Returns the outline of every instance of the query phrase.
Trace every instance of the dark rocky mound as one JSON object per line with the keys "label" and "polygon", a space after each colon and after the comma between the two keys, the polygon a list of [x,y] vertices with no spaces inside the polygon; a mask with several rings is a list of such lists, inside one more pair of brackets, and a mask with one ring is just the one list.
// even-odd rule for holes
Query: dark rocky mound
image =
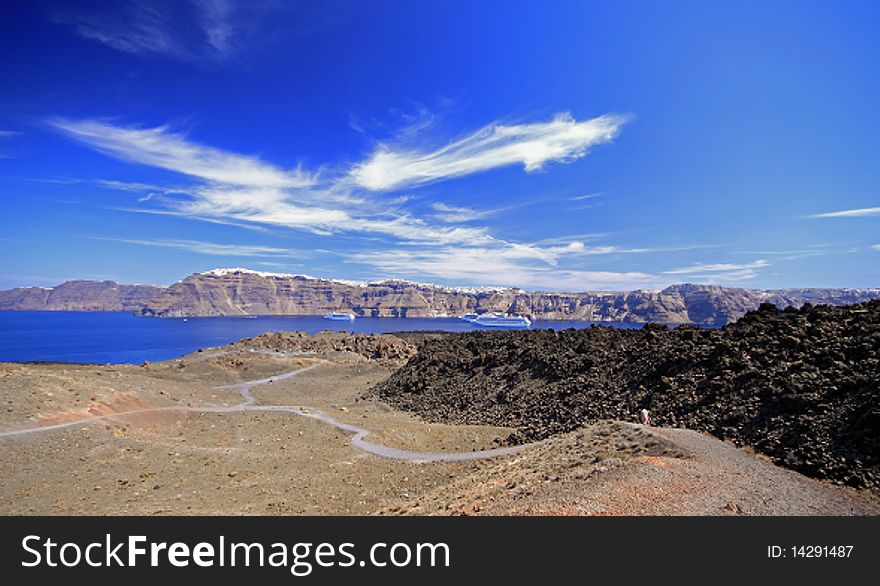
{"label": "dark rocky mound", "polygon": [[322,354],[329,352],[351,352],[362,356],[367,359],[398,366],[416,354],[415,346],[396,336],[385,334],[359,334],[344,332],[323,331],[312,335],[301,332],[277,332],[265,333],[252,338],[245,338],[232,344],[231,347],[284,352],[300,352]]}
{"label": "dark rocky mound", "polygon": [[809,475],[856,487],[880,487],[880,300],[846,307],[816,306],[782,310],[768,304],[721,329],[701,329],[687,325],[673,330],[650,324],[637,331],[595,327],[586,330],[481,332],[432,337],[420,341],[418,355],[370,393],[402,409],[410,410],[431,421],[512,426],[520,429],[508,441],[517,442],[542,438],[577,428],[582,423],[602,419],[636,420],[639,409],[649,409],[655,425],[686,427],[707,432],[742,446],[749,445],[778,463]]}

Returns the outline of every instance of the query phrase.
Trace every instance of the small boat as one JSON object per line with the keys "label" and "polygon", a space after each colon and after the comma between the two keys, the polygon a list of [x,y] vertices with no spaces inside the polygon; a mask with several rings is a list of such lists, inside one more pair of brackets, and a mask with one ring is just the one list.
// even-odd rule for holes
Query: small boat
{"label": "small boat", "polygon": [[477,319],[479,315],[475,313],[468,313],[463,315],[460,319],[461,319],[468,322],[472,322]]}
{"label": "small boat", "polygon": [[527,328],[531,326],[531,322],[528,317],[522,316],[513,316],[498,314],[485,314],[469,321],[475,325],[487,327],[518,328]]}
{"label": "small boat", "polygon": [[350,313],[330,313],[323,316],[326,319],[337,321],[353,321],[356,316]]}

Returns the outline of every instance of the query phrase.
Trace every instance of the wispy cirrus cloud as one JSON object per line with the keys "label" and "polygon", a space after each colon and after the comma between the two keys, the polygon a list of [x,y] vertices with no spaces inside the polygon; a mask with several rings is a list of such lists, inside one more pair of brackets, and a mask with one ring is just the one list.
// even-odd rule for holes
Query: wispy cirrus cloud
{"label": "wispy cirrus cloud", "polygon": [[433,217],[445,222],[454,223],[468,222],[486,218],[496,213],[496,210],[478,210],[468,207],[447,205],[441,202],[431,204],[431,206],[434,211]]}
{"label": "wispy cirrus cloud", "polygon": [[364,206],[353,200],[329,200],[322,189],[292,191],[276,188],[248,188],[212,184],[194,187],[190,192],[188,198],[170,203],[175,214],[195,218],[206,218],[243,224],[252,224],[288,228],[326,235],[348,232],[372,233],[389,236],[412,242],[431,243],[474,242],[489,238],[486,228],[453,226],[429,222],[392,208],[384,209],[381,202],[376,202],[371,206]]}
{"label": "wispy cirrus cloud", "polygon": [[372,252],[354,255],[352,261],[370,265],[388,274],[419,276],[433,278],[441,278],[448,281],[529,289],[545,289],[579,291],[588,290],[616,290],[646,288],[658,288],[668,283],[669,279],[641,272],[592,271],[574,268],[559,268],[558,263],[562,257],[581,252],[582,247],[577,244],[565,247],[542,248],[526,245],[500,245],[492,247],[448,247],[436,249]]}
{"label": "wispy cirrus cloud", "polygon": [[[0,140],[5,139],[10,139],[19,136],[21,133],[17,131],[5,130],[0,130]],[[0,158],[10,158],[12,155],[0,149]]]}
{"label": "wispy cirrus cloud", "polygon": [[581,201],[598,198],[604,195],[601,191],[596,193],[586,194],[577,196],[569,197],[568,200],[571,201]]}
{"label": "wispy cirrus cloud", "polygon": [[387,273],[434,277],[457,282],[492,284],[502,286],[576,291],[593,290],[657,289],[672,283],[671,277],[636,271],[605,271],[587,270],[578,265],[578,259],[598,255],[651,253],[670,249],[650,248],[628,248],[613,246],[588,246],[579,241],[556,245],[539,245],[493,240],[481,246],[449,246],[390,251],[369,252],[353,255],[352,260],[372,266]]}
{"label": "wispy cirrus cloud", "polygon": [[[443,245],[453,243],[477,244],[491,239],[485,227],[455,226],[468,214],[474,219],[475,210],[437,204],[434,210],[447,217],[420,218],[396,209],[392,202],[370,194],[368,189],[350,182],[351,172],[344,172],[328,178],[302,169],[282,170],[254,156],[237,154],[200,144],[165,126],[146,128],[119,126],[99,119],[73,120],[57,118],[48,120],[51,126],[74,139],[116,158],[173,171],[203,182],[179,191],[184,197],[164,202],[171,213],[197,218],[287,227],[322,234],[350,231],[383,234],[407,241]],[[498,152],[523,149],[520,159],[533,166],[550,159],[562,160],[585,155],[586,144],[610,140],[610,116],[581,122],[565,117],[546,124],[530,124],[511,127],[495,125],[487,137],[473,138],[487,133],[485,129],[460,142],[467,146],[448,149],[456,158],[466,152],[480,159],[488,157],[501,165]],[[449,177],[476,172],[492,166],[463,164]],[[498,136],[513,136],[512,142]]]}
{"label": "wispy cirrus cloud", "polygon": [[498,123],[490,125],[436,150],[427,151],[402,145],[380,144],[367,160],[354,166],[348,178],[357,186],[372,191],[386,191],[425,184],[521,163],[527,172],[538,171],[550,162],[566,163],[585,156],[590,147],[613,141],[627,119],[617,115],[607,115],[581,121],[576,120],[569,114],[559,114],[547,122],[506,125]]}
{"label": "wispy cirrus cloud", "polygon": [[51,15],[55,22],[70,26],[82,38],[100,43],[119,51],[140,56],[154,55],[190,62],[221,62],[229,59],[248,46],[254,22],[262,18],[265,13],[276,8],[273,3],[256,0],[245,3],[234,0],[139,0],[101,5],[79,3],[74,7],[58,7]]}
{"label": "wispy cirrus cloud", "polygon": [[147,191],[166,192],[176,192],[180,191],[179,189],[169,188],[153,184],[149,184],[141,182],[132,182],[113,180],[109,180],[97,179],[93,183],[112,190],[125,191],[140,193]]}
{"label": "wispy cirrus cloud", "polygon": [[[208,223],[227,226],[232,226],[258,232],[269,232],[268,228],[261,225],[242,222],[238,222],[218,217],[200,216],[196,216],[183,212],[167,209],[161,209],[142,207],[114,207],[113,210],[122,212],[171,217]],[[142,203],[153,200],[151,197],[140,197],[137,201]]]}
{"label": "wispy cirrus cloud", "polygon": [[815,214],[808,216],[808,218],[844,218],[861,217],[876,216],[880,215],[880,207],[873,207],[871,208],[865,208],[844,210]]}
{"label": "wispy cirrus cloud", "polygon": [[682,275],[692,279],[696,279],[710,283],[717,283],[746,280],[754,278],[758,275],[757,271],[770,265],[766,260],[760,259],[750,263],[737,264],[733,263],[699,263],[686,267],[663,271],[664,275]]}
{"label": "wispy cirrus cloud", "polygon": [[128,161],[165,169],[208,181],[237,186],[287,188],[312,186],[316,181],[315,177],[298,169],[282,170],[261,160],[257,157],[232,153],[193,142],[165,126],[142,128],[115,126],[107,122],[98,120],[74,120],[56,118],[47,120],[49,124],[73,138],[111,156]]}
{"label": "wispy cirrus cloud", "polygon": [[880,244],[875,244],[877,245],[872,245],[871,247],[873,250],[880,251]]}
{"label": "wispy cirrus cloud", "polygon": [[217,55],[226,56],[233,50],[233,38],[235,34],[235,25],[233,21],[233,5],[231,0],[195,0],[195,4],[200,10],[200,22],[208,44]]}
{"label": "wispy cirrus cloud", "polygon": [[[637,286],[646,288],[663,280],[640,272],[589,271],[570,262],[596,255],[649,253],[657,249],[586,245],[579,240],[539,243],[511,242],[495,237],[486,226],[461,224],[485,219],[500,210],[482,210],[435,201],[428,213],[420,216],[407,208],[410,199],[385,194],[386,189],[367,186],[351,179],[375,162],[375,154],[353,167],[310,172],[301,168],[281,169],[256,156],[233,153],[196,142],[166,126],[148,127],[118,126],[104,120],[74,120],[58,118],[47,121],[53,128],[75,140],[115,158],[179,173],[194,183],[168,186],[101,180],[102,187],[149,194],[139,200],[145,205],[128,211],[180,217],[243,227],[286,228],[322,235],[357,234],[393,239],[376,250],[349,255],[349,260],[401,276],[427,275],[442,279],[484,283],[503,275],[506,286],[580,289]],[[412,168],[395,174],[394,185],[414,185],[451,178],[521,162],[528,172],[552,161],[565,162],[584,156],[590,146],[611,140],[624,120],[613,115],[579,122],[563,115],[549,122],[508,126],[493,124],[439,151],[430,152],[411,174]],[[229,256],[282,256],[281,249],[181,240],[124,240],[129,243]]]}
{"label": "wispy cirrus cloud", "polygon": [[71,25],[77,33],[84,38],[102,43],[120,51],[136,54],[154,53],[182,57],[189,55],[189,51],[168,32],[172,27],[172,20],[155,7],[144,4],[133,3],[126,6],[121,13],[113,11],[86,13],[73,11],[56,14],[55,19],[60,22]]}
{"label": "wispy cirrus cloud", "polygon": [[92,237],[97,240],[108,241],[129,244],[182,250],[195,253],[209,255],[244,257],[302,257],[302,251],[273,247],[251,245],[216,243],[193,240],[161,239],[150,240],[101,237]]}

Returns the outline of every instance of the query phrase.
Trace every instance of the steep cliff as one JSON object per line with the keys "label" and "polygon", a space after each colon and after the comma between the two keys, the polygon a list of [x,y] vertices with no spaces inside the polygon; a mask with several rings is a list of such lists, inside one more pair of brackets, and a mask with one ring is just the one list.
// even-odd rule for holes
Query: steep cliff
{"label": "steep cliff", "polygon": [[50,289],[34,287],[0,291],[0,310],[115,311],[132,311],[140,315],[160,317],[260,315],[321,315],[332,312],[348,312],[367,317],[415,317],[460,316],[466,313],[498,312],[529,316],[533,319],[628,322],[693,323],[707,325],[725,325],[766,302],[782,307],[812,304],[847,305],[880,297],[880,289],[805,289],[761,290],[687,284],[670,286],[660,291],[549,293],[532,292],[511,288],[457,288],[399,280],[364,282],[324,279],[300,275],[277,274],[240,269],[216,269],[191,275],[167,288],[145,285],[123,285],[108,281],[70,281]]}
{"label": "steep cliff", "polygon": [[124,285],[109,281],[79,281],[66,282],[54,288],[41,288],[37,287],[19,288],[0,292],[0,310],[41,310],[64,311],[138,311],[149,301],[165,289],[161,287],[148,285]]}
{"label": "steep cliff", "polygon": [[506,296],[504,300],[493,301],[500,307],[510,303],[510,290],[461,290],[394,280],[367,283],[320,279],[299,275],[283,275],[236,269],[219,269],[214,271],[194,274],[173,285],[146,304],[141,313],[152,316],[215,315],[319,315],[336,311],[353,311],[356,315],[378,317],[434,317],[440,314],[458,315],[479,309],[479,299],[492,300],[499,296]]}
{"label": "steep cliff", "polygon": [[695,323],[710,325],[722,325],[738,318],[763,303],[799,307],[805,303],[838,305],[859,302],[880,297],[880,289],[798,289],[767,291],[702,285],[675,285],[659,291],[555,293],[496,288],[455,288],[397,280],[361,282],[320,279],[306,276],[264,273],[242,269],[218,269],[192,275],[171,286],[145,303],[140,312],[144,316],[291,315],[319,315],[331,312],[343,311],[369,317],[434,317],[440,315],[458,316],[471,312],[503,312],[543,319],[631,322]]}

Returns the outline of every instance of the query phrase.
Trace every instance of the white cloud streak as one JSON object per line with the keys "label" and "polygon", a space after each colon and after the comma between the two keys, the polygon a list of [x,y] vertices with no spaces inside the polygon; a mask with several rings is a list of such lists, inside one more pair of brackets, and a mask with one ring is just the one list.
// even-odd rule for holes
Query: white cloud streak
{"label": "white cloud streak", "polygon": [[767,260],[758,260],[752,263],[744,264],[718,263],[710,264],[698,263],[688,267],[665,271],[665,274],[685,274],[694,273],[717,272],[726,272],[760,268],[768,266]]}
{"label": "white cloud streak", "polygon": [[681,268],[664,271],[663,274],[670,275],[683,275],[691,279],[703,281],[709,283],[719,283],[754,279],[758,274],[758,270],[771,265],[766,260],[760,259],[750,263],[739,264],[727,263],[698,263],[688,267]]}
{"label": "white cloud streak", "polygon": [[588,194],[567,198],[571,201],[582,201],[595,198],[600,197],[605,194],[601,192],[596,193]]}
{"label": "white cloud streak", "polygon": [[[203,181],[200,185],[173,191],[186,197],[165,202],[174,214],[237,223],[253,223],[298,229],[320,234],[343,232],[372,232],[412,242],[437,245],[486,243],[492,239],[486,227],[448,226],[485,213],[436,203],[440,223],[432,222],[390,209],[380,201],[366,202],[346,175],[326,181],[316,173],[309,173],[300,169],[282,170],[253,156],[236,154],[196,143],[164,126],[145,128],[116,126],[101,120],[72,120],[58,118],[47,121],[57,130],[95,149],[120,159],[173,171]],[[551,158],[562,159],[583,156],[588,142],[608,141],[613,133],[608,127],[611,116],[578,123],[569,117],[559,117],[550,123],[510,127],[495,125],[481,131],[447,149],[446,163],[464,153],[499,161],[499,152],[519,152],[529,168]],[[483,170],[485,165],[465,165],[458,166],[452,176]],[[133,186],[122,184],[124,190]]]}
{"label": "white cloud streak", "polygon": [[861,217],[876,216],[880,215],[880,207],[874,207],[868,208],[843,210],[832,212],[816,214],[807,217],[811,218],[844,218]]}
{"label": "white cloud streak", "polygon": [[143,128],[120,127],[98,120],[75,121],[58,118],[47,121],[54,127],[75,139],[109,155],[128,161],[165,169],[208,181],[238,186],[287,188],[306,187],[315,184],[316,178],[300,170],[284,171],[262,161],[258,157],[235,154],[189,141],[181,134],[170,131],[167,127]]}
{"label": "white cloud streak", "polygon": [[95,180],[95,183],[103,187],[113,190],[135,192],[139,193],[152,191],[157,192],[168,192],[167,188],[161,187],[156,185],[137,182],[129,182],[113,180]]}
{"label": "white cloud streak", "polygon": [[[640,254],[668,251],[692,250],[701,246],[689,246],[670,248],[627,248],[615,246],[588,246],[577,240],[551,245],[516,243],[492,239],[482,246],[453,246],[425,247],[413,250],[386,250],[356,254],[351,258],[356,262],[371,265],[387,273],[415,277],[431,276],[469,284],[494,284],[514,287],[577,291],[597,290],[660,289],[672,283],[672,277],[636,271],[593,271],[571,266],[573,261],[599,255]],[[721,270],[721,265],[696,265],[704,270],[707,266],[710,272]]]}
{"label": "white cloud streak", "polygon": [[[392,238],[395,242],[382,250],[351,255],[348,260],[381,269],[393,275],[426,275],[476,284],[496,281],[500,275],[512,286],[578,289],[615,289],[653,286],[665,280],[642,272],[592,271],[561,266],[563,261],[595,255],[645,253],[660,249],[587,246],[578,239],[539,244],[509,242],[493,237],[487,227],[460,225],[488,217],[500,210],[481,210],[435,202],[429,215],[420,218],[398,208],[408,200],[376,194],[393,185],[418,185],[520,162],[530,172],[551,161],[566,162],[585,156],[589,147],[613,139],[624,119],[607,116],[579,122],[565,114],[549,122],[511,126],[493,124],[440,150],[421,155],[391,153],[396,162],[380,182],[366,185],[351,178],[376,167],[376,153],[363,163],[333,175],[281,169],[254,156],[237,154],[200,144],[165,126],[142,128],[119,126],[100,120],[50,119],[51,126],[73,139],[116,158],[179,173],[196,181],[191,185],[163,187],[144,183],[101,181],[103,187],[153,194],[148,206],[128,211],[174,216],[245,227],[282,227],[319,234],[358,233]],[[127,240],[119,242],[178,249],[203,254],[234,256],[287,256],[287,252],[276,248],[182,240]]]}
{"label": "white cloud streak", "polygon": [[528,245],[502,243],[494,247],[449,247],[428,250],[371,252],[354,255],[353,261],[371,265],[389,274],[409,276],[427,276],[461,283],[481,285],[490,284],[528,289],[544,289],[578,291],[597,290],[626,290],[644,288],[659,288],[669,283],[667,279],[640,272],[591,271],[557,267],[560,257],[581,253],[584,245],[576,243],[563,247],[540,248]]}
{"label": "white cloud streak", "polygon": [[232,41],[235,31],[232,19],[233,7],[229,0],[194,0],[194,4],[200,8],[200,21],[208,44],[217,55],[228,55],[232,50]]}
{"label": "white cloud streak", "polygon": [[75,9],[61,7],[52,16],[56,22],[71,26],[80,37],[106,45],[118,51],[140,56],[155,55],[190,62],[220,62],[228,60],[246,43],[241,25],[262,11],[262,2],[256,7],[252,1],[242,5],[248,10],[238,10],[239,6],[230,0],[138,0],[108,7],[78,5]]}
{"label": "white cloud streak", "polygon": [[367,160],[354,166],[349,178],[357,186],[374,191],[388,191],[466,175],[521,163],[527,172],[538,171],[550,162],[569,162],[585,156],[591,146],[612,142],[627,119],[616,115],[608,115],[578,122],[569,114],[560,114],[547,122],[512,125],[492,124],[434,151],[423,151],[381,144]]}
{"label": "white cloud streak", "polygon": [[466,207],[452,206],[441,202],[432,204],[432,209],[436,211],[432,216],[444,222],[453,223],[459,223],[473,221],[486,218],[494,214],[496,210],[478,210]]}
{"label": "white cloud streak", "polygon": [[[0,139],[10,139],[19,136],[21,133],[17,131],[0,130]],[[12,158],[12,156],[7,153],[0,151],[0,158]]]}
{"label": "white cloud streak", "polygon": [[177,249],[200,254],[223,256],[248,257],[303,257],[302,252],[274,247],[234,244],[223,244],[192,240],[181,240],[171,239],[149,240],[95,237],[93,238],[97,240],[156,247]]}

